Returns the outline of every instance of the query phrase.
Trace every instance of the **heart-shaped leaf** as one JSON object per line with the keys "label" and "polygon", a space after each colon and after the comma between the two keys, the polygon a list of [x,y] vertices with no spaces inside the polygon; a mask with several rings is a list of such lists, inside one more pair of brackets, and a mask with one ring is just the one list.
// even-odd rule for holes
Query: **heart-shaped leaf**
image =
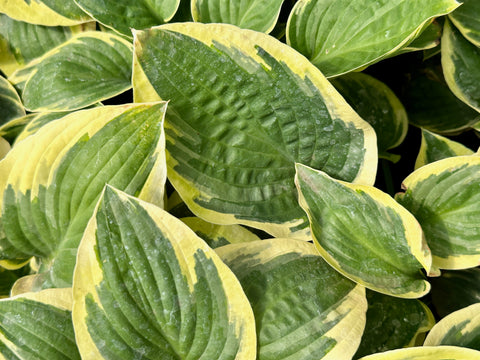
{"label": "heart-shaped leaf", "polygon": [[240,244],[227,245],[215,250],[238,277],[253,309],[256,322],[258,342],[258,360],[314,360],[323,359],[350,360],[357,349],[365,324],[365,314],[367,305],[364,288],[345,278],[329,266],[319,255],[314,245],[310,243],[291,239],[272,239]]}
{"label": "heart-shaped leaf", "polygon": [[139,358],[164,359],[219,359],[254,360],[256,356],[255,322],[251,307],[237,279],[211,248],[183,223],[158,207],[139,200],[107,186],[87,227],[80,246],[74,280],[74,296],[73,319],[79,348],[83,359],[123,359],[127,360]]}
{"label": "heart-shaped leaf", "polygon": [[249,0],[245,1],[231,0],[192,0],[192,14],[195,21],[206,23],[226,23],[236,25],[242,28],[268,33],[273,29],[279,16],[283,0]]}
{"label": "heart-shaped leaf", "polygon": [[336,177],[351,181],[372,184],[375,177],[377,157],[374,130],[356,114],[314,66],[294,50],[265,34],[224,24],[185,23],[164,25],[150,30],[136,32],[133,84],[135,101],[169,100],[166,125],[169,179],[185,202],[196,215],[210,222],[224,224],[243,224],[261,229],[279,237],[292,235],[306,238],[308,224],[304,213],[298,205],[294,179],[296,161],[321,169]]}
{"label": "heart-shaped leaf", "polygon": [[71,282],[77,246],[105,183],[109,183],[157,204],[162,204],[165,173],[164,141],[162,124],[165,104],[157,103],[102,107],[76,112],[43,126],[40,130],[17,144],[0,163],[0,173],[5,175],[0,178],[0,233],[1,259],[27,259],[32,256],[40,257],[43,263],[40,272],[49,271],[48,282],[59,287],[68,286]]}
{"label": "heart-shaped leaf", "polygon": [[469,156],[461,156],[440,160],[417,169],[404,180],[403,185],[405,192],[396,195],[396,199],[412,213],[419,221],[425,234],[427,242],[432,252],[434,266],[444,269],[459,269],[478,266],[480,259],[480,224],[478,220],[480,216],[480,191],[478,191],[480,184],[480,156],[473,155]]}
{"label": "heart-shaped leaf", "polygon": [[371,289],[389,295],[407,298],[417,298],[426,294],[431,286],[424,278],[421,272],[422,268],[430,273],[432,258],[423,237],[422,230],[415,218],[392,198],[374,187],[351,184],[335,180],[323,172],[298,164],[297,169],[296,181],[299,192],[299,202],[308,215],[314,240],[321,254],[330,265],[349,278]]}

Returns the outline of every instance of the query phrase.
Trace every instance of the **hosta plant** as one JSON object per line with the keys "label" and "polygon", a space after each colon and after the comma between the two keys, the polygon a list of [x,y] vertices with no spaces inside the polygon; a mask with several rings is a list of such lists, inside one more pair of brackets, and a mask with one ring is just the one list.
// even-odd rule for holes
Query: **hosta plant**
{"label": "hosta plant", "polygon": [[109,1],[0,0],[0,335],[0,359],[200,359],[207,360],[480,359],[480,157],[476,132],[480,127],[480,7],[475,0],[335,0],[207,0]]}

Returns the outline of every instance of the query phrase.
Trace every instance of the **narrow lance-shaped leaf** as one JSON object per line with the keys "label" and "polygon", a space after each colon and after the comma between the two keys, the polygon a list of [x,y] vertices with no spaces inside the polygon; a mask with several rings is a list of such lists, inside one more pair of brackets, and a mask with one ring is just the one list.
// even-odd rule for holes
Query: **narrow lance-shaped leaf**
{"label": "narrow lance-shaped leaf", "polygon": [[458,98],[471,107],[480,113],[480,48],[466,40],[458,29],[457,29],[447,20],[444,26],[441,47],[442,45],[442,65],[446,81],[450,89]]}
{"label": "narrow lance-shaped leaf", "polygon": [[245,1],[231,0],[192,0],[191,4],[193,17],[195,21],[206,23],[226,23],[238,26],[242,28],[268,33],[273,30],[279,16],[283,0],[249,0]]}
{"label": "narrow lance-shaped leaf", "polygon": [[363,357],[359,360],[433,360],[431,359],[440,360],[480,360],[480,351],[478,351],[462,347],[450,346],[424,346],[420,347],[416,347],[389,351],[375,354]]}
{"label": "narrow lance-shaped leaf", "polygon": [[442,269],[459,269],[477,266],[480,261],[480,224],[478,220],[480,215],[480,155],[470,155],[444,159],[424,166],[416,170],[403,181],[404,193],[396,194],[396,199],[411,212],[413,213],[420,223],[433,256],[433,265]]}
{"label": "narrow lance-shaped leaf", "polygon": [[321,169],[334,176],[350,181],[370,184],[374,181],[377,158],[374,130],[355,113],[316,68],[302,56],[286,45],[265,34],[224,24],[187,23],[183,24],[169,24],[148,30],[136,32],[133,84],[135,101],[170,100],[166,119],[167,159],[169,179],[188,206],[196,215],[214,223],[227,224],[243,224],[261,229],[277,236],[297,236],[307,238],[307,221],[304,213],[298,205],[294,179],[296,161]]}
{"label": "narrow lance-shaped leaf", "polygon": [[76,3],[86,12],[99,22],[125,35],[131,37],[132,33],[131,29],[143,29],[162,24],[169,21],[175,14],[179,6],[180,0],[139,0],[135,1],[123,0],[105,0],[101,2],[94,0],[75,0]]}
{"label": "narrow lance-shaped leaf", "polygon": [[477,350],[480,350],[480,303],[477,303],[452,313],[442,319],[432,328],[427,337],[424,345],[429,346],[447,345],[460,346]]}
{"label": "narrow lance-shaped leaf", "polygon": [[7,174],[0,178],[0,233],[1,259],[27,259],[32,256],[42,258],[40,272],[45,275],[38,280],[48,282],[37,286],[54,285],[58,287],[68,286],[71,282],[77,248],[84,230],[105,183],[110,183],[151,202],[162,204],[166,173],[163,130],[162,126],[165,103],[102,107],[76,112],[43,126],[40,130],[17,144],[0,163],[0,173]]}
{"label": "narrow lance-shaped leaf", "polygon": [[475,45],[480,47],[480,3],[475,0],[462,0],[462,6],[461,6],[449,15],[449,18],[453,23],[458,30],[470,41]]}
{"label": "narrow lance-shaped leaf", "polygon": [[256,356],[255,324],[251,307],[238,281],[233,274],[214,252],[182,222],[161,209],[120,192],[107,186],[83,237],[79,250],[77,265],[75,269],[73,319],[79,348],[83,359],[103,359],[128,360],[137,358],[162,359],[219,359],[254,360]]}
{"label": "narrow lance-shaped leaf", "polygon": [[0,125],[1,125],[13,119],[21,117],[27,115],[18,94],[13,86],[4,78],[0,76],[0,114],[1,112],[0,121]]}
{"label": "narrow lance-shaped leaf", "polygon": [[368,308],[366,324],[361,343],[356,353],[354,358],[357,359],[363,356],[379,352],[413,346],[423,342],[426,332],[430,330],[435,323],[434,317],[431,311],[425,304],[418,300],[414,299],[403,299],[385,295],[371,291],[367,291]]}
{"label": "narrow lance-shaped leaf", "polygon": [[37,59],[26,68],[21,69],[12,75],[13,81],[23,87],[22,98],[25,106],[28,110],[37,112],[46,111],[60,111],[80,109],[122,93],[131,87],[131,74],[132,48],[130,43],[116,35],[99,32],[85,32],[77,35]]}
{"label": "narrow lance-shaped leaf", "polygon": [[414,39],[423,28],[432,18],[447,14],[457,8],[460,4],[454,0],[424,0],[420,2],[416,0],[382,0],[378,1],[364,0],[302,0],[297,2],[290,15],[287,26],[287,43],[302,53],[328,77],[340,75],[376,62],[394,53]]}
{"label": "narrow lance-shaped leaf", "polygon": [[297,169],[296,181],[299,192],[299,202],[308,215],[314,241],[325,260],[345,276],[373,290],[389,295],[407,298],[417,298],[426,294],[430,289],[430,285],[424,278],[420,270],[431,271],[432,258],[424,239],[420,226],[413,216],[388,195],[373,187],[351,184],[333,179],[323,172],[298,164]]}
{"label": "narrow lance-shaped leaf", "polygon": [[72,301],[72,291],[70,287],[63,289],[48,289],[40,292],[24,294],[10,298],[0,300],[0,355],[4,359],[25,359],[80,360],[80,355],[76,344],[71,315]]}
{"label": "narrow lance-shaped leaf", "polygon": [[465,155],[472,155],[473,151],[466,147],[462,144],[437,134],[427,131],[429,130],[422,129],[422,137],[421,146],[415,164],[415,170],[429,163],[449,157]]}
{"label": "narrow lance-shaped leaf", "polygon": [[215,250],[237,276],[252,306],[256,321],[258,344],[257,360],[328,360],[350,360],[358,347],[365,324],[365,315],[367,304],[365,296],[365,288],[347,279],[330,267],[319,255],[313,244],[293,239],[272,239],[240,244],[231,244]]}
{"label": "narrow lance-shaped leaf", "polygon": [[77,7],[72,0],[22,0],[18,1],[4,0],[0,0],[0,13],[3,13],[14,19],[34,24],[49,26],[70,26],[86,22],[91,21],[91,18]]}

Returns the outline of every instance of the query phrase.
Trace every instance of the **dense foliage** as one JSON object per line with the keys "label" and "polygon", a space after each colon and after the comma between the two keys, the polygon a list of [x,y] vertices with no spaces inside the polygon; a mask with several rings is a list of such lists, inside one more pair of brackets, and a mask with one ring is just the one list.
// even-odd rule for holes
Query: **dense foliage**
{"label": "dense foliage", "polygon": [[0,359],[257,359],[261,360],[356,359],[480,359],[480,159],[476,131],[480,129],[480,2],[471,0],[357,0],[103,0],[0,0],[0,225]]}

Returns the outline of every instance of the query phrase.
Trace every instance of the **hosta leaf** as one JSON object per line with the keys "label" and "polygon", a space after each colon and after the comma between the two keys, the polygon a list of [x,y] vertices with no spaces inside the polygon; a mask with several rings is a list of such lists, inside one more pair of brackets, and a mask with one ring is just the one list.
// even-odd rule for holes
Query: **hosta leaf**
{"label": "hosta leaf", "polygon": [[222,246],[234,243],[240,243],[261,240],[258,236],[240,225],[220,225],[209,223],[197,217],[188,217],[180,219],[212,248],[216,248]]}
{"label": "hosta leaf", "polygon": [[469,128],[480,120],[480,114],[456,97],[448,87],[445,81],[442,71],[440,67],[428,67],[414,71],[409,77],[412,79],[407,83],[403,85],[404,91],[401,96],[401,100],[407,111],[410,123],[416,126],[421,127],[433,132],[447,134],[454,134]]}
{"label": "hosta leaf", "polygon": [[132,29],[143,29],[162,24],[170,20],[178,9],[180,0],[142,0],[138,1],[120,0],[105,0],[101,2],[94,0],[74,0],[77,4],[99,22],[125,35],[132,36]]}
{"label": "hosta leaf", "polygon": [[49,26],[70,26],[90,21],[91,19],[88,15],[84,13],[74,4],[73,0],[20,0],[16,1],[6,0],[0,0],[0,13],[3,13],[14,19],[34,24]]}
{"label": "hosta leaf", "polygon": [[355,358],[371,354],[415,345],[418,341],[418,338],[422,336],[421,342],[423,343],[424,333],[431,329],[435,322],[433,315],[427,306],[420,301],[413,299],[402,299],[385,295],[371,291],[367,291],[368,308],[366,324],[361,343],[357,352]]}
{"label": "hosta leaf", "polygon": [[422,347],[416,347],[389,351],[367,356],[360,359],[361,360],[434,360],[480,360],[480,351],[478,351],[466,348],[453,346],[426,346]]}
{"label": "hosta leaf", "polygon": [[442,26],[438,21],[433,21],[421,32],[417,38],[416,38],[409,44],[400,49],[396,54],[396,55],[408,52],[432,49],[441,43],[440,42],[442,31]]}
{"label": "hosta leaf", "polygon": [[480,350],[480,303],[477,303],[452,313],[438,322],[431,330],[425,340],[425,346],[449,345],[466,347],[471,349]]}
{"label": "hosta leaf", "polygon": [[480,156],[472,155],[444,159],[424,166],[416,170],[404,180],[403,185],[405,192],[396,195],[396,199],[411,212],[419,221],[425,234],[427,242],[432,252],[434,266],[444,269],[460,269],[478,266],[480,259],[480,224],[478,220],[480,215],[480,193],[479,189],[480,181]]}
{"label": "hosta leaf", "polygon": [[25,116],[24,116],[11,120],[4,124],[0,126],[0,136],[2,137],[10,143],[13,144],[18,135],[22,132],[25,127],[34,115],[30,114]]}
{"label": "hosta leaf", "polygon": [[80,246],[74,281],[74,300],[73,319],[79,347],[83,359],[133,359],[138,358],[161,359],[255,359],[256,351],[255,326],[252,310],[237,279],[213,251],[183,223],[163,210],[107,186],[94,214],[87,227]]}
{"label": "hosta leaf", "polygon": [[36,60],[26,68],[20,70],[12,75],[16,84],[24,82],[22,97],[25,106],[28,110],[37,112],[46,111],[63,111],[83,108],[121,93],[131,87],[131,73],[132,51],[131,44],[120,37],[110,34],[99,32],[85,32],[75,36],[63,44],[55,48]]}
{"label": "hosta leaf", "polygon": [[0,160],[3,159],[10,150],[11,148],[10,144],[2,137],[0,137]]}
{"label": "hosta leaf", "polygon": [[47,26],[37,25],[15,20],[10,18],[4,14],[0,14],[0,38],[3,38],[4,43],[0,40],[0,48],[2,52],[0,56],[0,67],[5,74],[9,76],[17,69],[23,66],[34,59],[44,54],[56,46],[60,45],[69,39],[73,33],[89,30],[95,30],[95,26],[92,22],[73,27]]}
{"label": "hosta leaf", "polygon": [[449,18],[465,37],[470,41],[476,45],[480,47],[480,3],[475,0],[462,0],[462,6],[461,6],[449,15]]}
{"label": "hosta leaf", "polygon": [[28,119],[28,123],[24,126],[23,130],[19,133],[15,140],[17,142],[18,142],[35,133],[44,125],[52,121],[57,120],[71,113],[72,112],[44,112],[42,113],[36,113],[27,115]]}
{"label": "hosta leaf", "polygon": [[84,229],[105,184],[109,183],[152,202],[161,204],[163,199],[163,186],[165,179],[164,139],[162,126],[164,107],[163,103],[103,107],[76,112],[43,126],[38,132],[15,145],[0,164],[0,173],[6,175],[0,178],[0,207],[2,215],[0,219],[0,259],[26,259],[33,256],[42,258],[41,272],[49,271],[46,279],[58,287],[70,285],[75,259],[76,250]]}
{"label": "hosta leaf", "polygon": [[415,38],[427,22],[435,17],[449,13],[460,5],[454,0],[425,0],[421,2],[414,0],[382,0],[378,1],[362,0],[302,0],[297,2],[289,17],[287,28],[287,43],[302,53],[328,77],[340,75],[376,62],[394,53]]}
{"label": "hosta leaf", "polygon": [[432,288],[431,293],[432,302],[436,312],[440,317],[444,317],[454,311],[459,310],[475,303],[480,302],[480,267],[462,270],[442,271],[441,277],[436,277],[431,279]]}
{"label": "hosta leaf", "polygon": [[25,116],[26,113],[21,101],[14,87],[4,78],[0,76],[0,125],[4,124],[9,121],[13,119]]}
{"label": "hosta leaf", "polygon": [[472,155],[473,151],[461,144],[440,135],[435,134],[424,129],[422,129],[422,140],[419,152],[415,165],[415,170],[425,165],[445,158],[464,155]]}
{"label": "hosta leaf", "polygon": [[372,125],[377,135],[377,144],[380,157],[389,158],[393,156],[387,153],[388,150],[401,144],[406,135],[408,128],[408,119],[406,111],[400,101],[389,87],[380,81],[366,74],[360,73],[350,73],[332,80],[332,83],[353,108],[361,117]]}
{"label": "hosta leaf", "polygon": [[160,98],[169,100],[166,127],[169,179],[192,211],[207,221],[222,224],[243,224],[262,229],[276,236],[304,236],[308,225],[304,212],[298,205],[296,190],[293,181],[296,161],[320,168],[334,176],[350,181],[373,183],[376,166],[376,142],[373,129],[356,114],[314,66],[288,46],[265,34],[224,24],[185,23],[164,25],[147,31],[136,32],[133,84],[135,101],[151,101]]}
{"label": "hosta leaf", "polygon": [[6,299],[0,300],[0,355],[4,359],[50,359],[54,360],[81,359],[76,344],[71,316],[72,298],[72,292],[70,288],[65,289],[49,289],[36,293],[30,293]]}
{"label": "hosta leaf", "polygon": [[258,343],[258,360],[317,360],[321,359],[350,360],[357,348],[365,325],[366,300],[364,288],[345,278],[329,266],[319,255],[313,244],[291,239],[272,239],[240,244],[233,244],[218,248],[217,252],[237,276],[252,306],[255,315]]}
{"label": "hosta leaf", "polygon": [[421,268],[430,271],[432,261],[429,249],[423,238],[422,229],[413,216],[388,195],[373,187],[351,184],[333,179],[323,172],[298,164],[297,169],[296,182],[299,192],[299,202],[308,215],[314,240],[321,254],[330,265],[349,278],[371,289],[389,295],[407,298],[416,298],[424,295],[430,290],[430,284],[423,279]]}
{"label": "hosta leaf", "polygon": [[471,43],[448,21],[446,21],[444,27],[441,46],[442,46],[442,63],[445,79],[452,92],[462,101],[476,110],[480,113],[480,48]]}
{"label": "hosta leaf", "polygon": [[236,25],[242,28],[254,30],[267,33],[271,32],[275,25],[279,16],[283,0],[249,0],[245,1],[231,0],[192,0],[192,14],[195,21],[206,23],[226,23]]}

